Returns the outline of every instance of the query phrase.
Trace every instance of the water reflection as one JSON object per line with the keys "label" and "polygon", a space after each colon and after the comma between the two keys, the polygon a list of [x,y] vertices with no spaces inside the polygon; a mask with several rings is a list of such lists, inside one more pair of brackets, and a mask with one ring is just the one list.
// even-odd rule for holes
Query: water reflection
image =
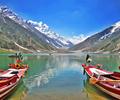
{"label": "water reflection", "polygon": [[[85,57],[87,56],[83,54],[69,55],[59,55],[55,54],[57,55],[25,55],[24,58],[25,63],[29,65],[30,67],[23,81],[22,85],[18,86],[15,92],[10,97],[9,95],[10,100],[34,100],[32,99],[39,100],[86,100],[102,100],[109,100],[111,97],[105,94],[98,89],[91,85],[89,83],[86,79],[86,75],[83,75],[83,70],[81,66],[81,64],[85,62]],[[91,56],[93,60],[92,64],[99,64],[97,63],[103,64],[103,68],[112,71],[119,71],[118,67],[120,64],[120,56],[118,55],[101,55],[91,54]],[[13,61],[4,55],[0,56],[0,64],[3,66],[0,66],[0,68],[8,69],[7,65]]]}
{"label": "water reflection", "polygon": [[31,77],[28,78],[30,79],[27,79],[24,81],[26,85],[26,86],[29,90],[29,91],[36,87],[37,88],[41,87],[39,86],[43,86],[43,85],[48,83],[50,79],[51,78],[55,76],[56,70],[55,68],[52,68],[48,69],[44,71],[38,75],[35,75]]}
{"label": "water reflection", "polygon": [[[29,91],[30,89],[29,93],[31,90],[34,91],[32,90],[37,91],[33,89],[37,89],[41,87],[43,88],[45,84],[49,83],[50,85],[49,80],[54,81],[57,79],[61,81],[61,80],[62,78],[62,82],[64,78],[64,82],[62,83],[66,84],[65,82],[66,80],[70,80],[69,84],[74,82],[77,83],[76,81],[78,81],[78,85],[79,84],[81,83],[77,80],[80,79],[84,78],[83,77],[79,77],[81,73],[80,73],[82,70],[81,66],[80,68],[81,63],[78,61],[74,61],[73,57],[74,58],[75,57],[61,56],[46,56],[46,58],[44,57],[45,60],[44,61],[45,62],[44,67],[44,68],[41,73],[40,71],[39,74],[32,75],[32,76],[27,78],[25,81],[26,87],[28,87]],[[39,61],[39,65],[41,63],[43,64],[43,60],[40,59],[43,59],[43,57],[41,56],[36,56],[36,59],[35,57],[33,58],[38,60],[36,61]],[[75,80],[72,79],[72,74],[73,75],[77,73],[79,75],[75,75],[78,76],[74,78]],[[60,85],[61,82],[59,83],[54,83],[56,84],[52,83],[52,84],[57,85],[55,84]],[[70,77],[71,79],[67,79],[67,78],[65,79],[66,76]],[[28,58],[29,60],[31,59],[29,58]],[[41,67],[40,65],[39,67]],[[83,87],[82,85],[81,87]],[[49,89],[49,86],[48,87]]]}
{"label": "water reflection", "polygon": [[[36,98],[36,100],[40,100],[37,98],[42,98],[42,100],[48,100],[46,99],[53,100],[60,100],[61,98],[64,100],[87,100],[97,100],[95,99],[102,100],[110,99],[111,97],[105,94],[93,86],[90,85],[89,82],[86,82],[86,75],[84,75],[82,74],[83,70],[81,66],[82,63],[84,63],[85,55],[80,56],[76,55],[56,55],[52,56],[52,55],[50,56],[37,56],[30,59],[37,59],[35,60],[39,62],[39,67],[42,67],[40,66],[41,62],[43,67],[44,64],[44,68],[39,74],[35,74],[34,76],[28,78],[25,83],[28,88],[28,93],[26,98],[25,99],[25,100],[29,100],[31,98]],[[92,63],[95,64],[100,63],[104,65],[104,69],[111,70],[111,71],[116,70],[118,70],[117,66],[120,64],[118,59],[120,59],[120,57],[119,56],[111,55],[92,55],[93,61]]]}

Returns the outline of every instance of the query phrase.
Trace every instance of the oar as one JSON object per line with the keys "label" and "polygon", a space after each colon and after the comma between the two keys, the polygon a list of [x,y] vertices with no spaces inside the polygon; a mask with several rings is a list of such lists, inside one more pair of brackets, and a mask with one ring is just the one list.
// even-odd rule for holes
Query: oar
{"label": "oar", "polygon": [[120,82],[120,80],[109,80],[111,79],[103,80],[99,80],[94,77],[91,77],[89,80],[90,84],[96,84],[98,82]]}

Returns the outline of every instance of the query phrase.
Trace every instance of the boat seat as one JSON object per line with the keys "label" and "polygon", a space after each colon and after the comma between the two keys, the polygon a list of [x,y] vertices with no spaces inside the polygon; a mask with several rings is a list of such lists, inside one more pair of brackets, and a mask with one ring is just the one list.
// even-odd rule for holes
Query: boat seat
{"label": "boat seat", "polygon": [[113,74],[106,74],[104,75],[100,75],[107,78],[109,78],[115,80],[117,79],[111,75]]}
{"label": "boat seat", "polygon": [[112,76],[113,77],[119,80],[120,80],[120,72],[114,72]]}
{"label": "boat seat", "polygon": [[0,75],[0,77],[4,77],[9,78],[17,74],[19,72],[17,71],[11,71],[13,70],[9,71],[6,73]]}
{"label": "boat seat", "polygon": [[95,68],[90,68],[90,70],[91,72],[96,74],[99,75],[106,75],[111,73],[109,73]]}
{"label": "boat seat", "polygon": [[14,71],[9,74],[18,74],[18,71]]}

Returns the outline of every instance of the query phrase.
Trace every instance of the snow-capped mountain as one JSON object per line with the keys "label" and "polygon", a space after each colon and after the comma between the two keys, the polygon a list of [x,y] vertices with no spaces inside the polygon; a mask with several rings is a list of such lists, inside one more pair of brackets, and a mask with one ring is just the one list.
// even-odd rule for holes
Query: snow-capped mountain
{"label": "snow-capped mountain", "polygon": [[20,17],[6,6],[0,6],[0,13],[3,15],[1,16],[8,17],[13,20],[17,23],[21,25],[23,27],[36,33],[37,36],[41,38],[39,39],[43,38],[41,39],[47,42],[47,43],[52,45],[53,46],[57,48],[68,48],[73,46],[73,43],[72,42],[68,40],[56,33],[51,30],[48,25],[45,24],[41,22],[37,22],[30,20],[26,20]]}
{"label": "snow-capped mountain", "polygon": [[61,47],[65,48],[63,47],[69,47],[73,46],[73,43],[72,42],[68,40],[56,33],[51,30],[48,25],[44,24],[41,20],[41,22],[37,22],[30,20],[28,20],[27,23],[33,27],[35,28],[42,33],[46,35],[50,38],[54,40],[53,42],[48,40],[47,41],[47,42],[52,44],[53,45],[58,48]]}
{"label": "snow-capped mountain", "polygon": [[101,40],[105,39],[109,37],[115,32],[119,31],[120,29],[120,21],[116,23],[111,26],[113,28],[109,31],[110,32],[106,34],[101,37],[100,36],[100,40]]}
{"label": "snow-capped mountain", "polygon": [[41,33],[34,28],[32,28],[28,25],[25,23],[27,22],[22,19],[23,18],[18,17],[15,13],[10,10],[5,6],[1,6],[3,7],[0,7],[0,48],[11,49],[15,50],[19,50],[21,49],[25,52],[37,51],[50,50],[56,50],[56,48],[50,44],[49,45],[46,41],[46,39],[50,39],[47,36]]}
{"label": "snow-capped mountain", "polygon": [[26,21],[24,20],[20,17],[14,12],[6,6],[0,6],[0,12],[5,18],[6,16],[15,21],[19,23],[20,24],[22,24]]}
{"label": "snow-capped mountain", "polygon": [[81,35],[70,37],[71,38],[67,38],[75,45],[82,42],[83,41],[87,38],[87,37],[82,34],[79,34]]}
{"label": "snow-capped mountain", "polygon": [[98,52],[98,51],[102,52],[106,51],[113,52],[120,52],[120,21],[116,23],[107,28],[102,31],[95,34],[87,38],[87,39],[80,43],[76,45],[71,48],[70,49],[70,50],[74,50],[89,51],[94,51]]}

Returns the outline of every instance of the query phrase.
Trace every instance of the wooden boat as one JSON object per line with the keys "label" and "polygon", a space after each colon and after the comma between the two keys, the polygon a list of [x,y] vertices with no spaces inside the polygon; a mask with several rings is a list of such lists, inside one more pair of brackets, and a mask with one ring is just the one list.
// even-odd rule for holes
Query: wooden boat
{"label": "wooden boat", "polygon": [[23,67],[25,68],[18,68],[20,69],[13,68],[9,68],[8,70],[0,72],[0,100],[2,100],[15,88],[18,84],[22,77],[24,77],[25,72],[28,70],[28,67]]}
{"label": "wooden boat", "polygon": [[115,98],[120,99],[120,73],[118,72],[111,72],[104,70],[100,68],[97,68],[97,66],[89,65],[87,66],[86,64],[82,64],[82,66],[89,77],[89,79],[90,83],[94,85],[101,90],[106,93]]}

